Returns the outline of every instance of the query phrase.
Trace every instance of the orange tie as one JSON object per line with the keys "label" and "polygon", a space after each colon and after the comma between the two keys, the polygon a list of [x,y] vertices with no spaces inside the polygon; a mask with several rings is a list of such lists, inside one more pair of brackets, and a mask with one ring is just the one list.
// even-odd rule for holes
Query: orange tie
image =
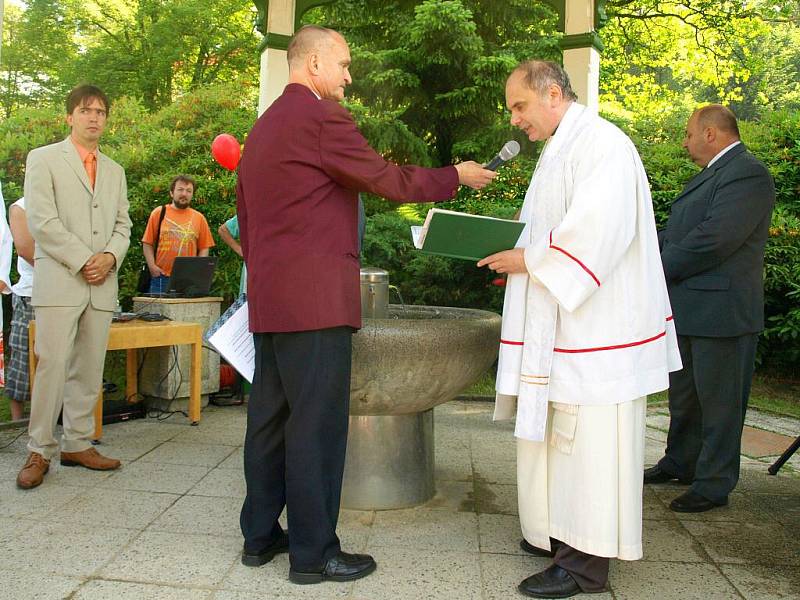
{"label": "orange tie", "polygon": [[97,165],[96,157],[94,153],[88,153],[83,162],[86,172],[91,184],[93,190],[95,186],[96,177]]}

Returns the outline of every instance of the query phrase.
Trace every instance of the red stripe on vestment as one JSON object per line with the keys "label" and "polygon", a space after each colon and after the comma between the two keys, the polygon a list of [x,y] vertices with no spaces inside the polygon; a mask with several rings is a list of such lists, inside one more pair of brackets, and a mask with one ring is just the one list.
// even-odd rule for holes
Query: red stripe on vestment
{"label": "red stripe on vestment", "polygon": [[577,263],[586,273],[590,275],[597,285],[599,287],[601,284],[599,280],[591,270],[583,263],[577,258],[562,248],[561,248],[552,244],[552,229],[549,233],[549,247],[562,253]]}
{"label": "red stripe on vestment", "polygon": [[645,344],[654,341],[663,337],[666,335],[666,330],[657,335],[647,339],[635,342],[624,344],[601,347],[578,349],[570,349],[554,348],[554,352],[567,353],[581,353],[603,351],[627,348]]}
{"label": "red stripe on vestment", "polygon": [[667,322],[673,320],[673,316],[671,314],[670,316],[666,318],[666,320]]}
{"label": "red stripe on vestment", "polygon": [[524,342],[510,341],[501,339],[500,342],[501,344],[516,345],[520,346],[524,345]]}

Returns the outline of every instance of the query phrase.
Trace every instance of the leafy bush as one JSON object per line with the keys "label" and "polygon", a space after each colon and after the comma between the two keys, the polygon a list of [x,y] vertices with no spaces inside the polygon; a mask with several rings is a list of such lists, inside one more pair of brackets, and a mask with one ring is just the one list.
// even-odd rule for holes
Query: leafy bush
{"label": "leafy bush", "polygon": [[[148,114],[139,102],[125,98],[112,102],[109,122],[101,144],[102,150],[126,169],[131,219],[133,224],[130,249],[120,272],[120,294],[123,307],[130,308],[130,298],[134,295],[139,271],[144,262],[140,243],[149,214],[155,207],[169,202],[169,183],[176,174],[185,173],[195,178],[198,183],[192,206],[204,214],[213,232],[223,222],[235,214],[235,174],[220,167],[212,158],[209,146],[218,133],[230,133],[243,142],[256,116],[254,90],[240,85],[227,84],[202,89],[187,95],[156,113]],[[25,156],[30,149],[62,139],[68,135],[62,108],[23,110],[0,124],[0,171],[6,203],[11,203],[23,194]],[[212,289],[229,299],[237,295],[241,262],[238,256],[220,242],[213,252],[220,257]]]}
{"label": "leafy bush", "polygon": [[[410,235],[410,225],[419,224],[419,220],[415,218],[410,219],[397,212],[383,212],[368,218],[361,263],[366,266],[376,266],[389,271],[390,283],[398,287],[405,303],[478,308],[498,311],[502,310],[503,289],[490,284],[495,275],[486,269],[478,269],[473,262],[423,254],[414,249]],[[397,302],[397,298],[392,296],[391,302]]]}
{"label": "leafy bush", "polygon": [[[745,144],[770,170],[776,184],[776,206],[765,253],[765,308],[766,328],[759,344],[758,359],[760,365],[785,372],[798,369],[800,362],[800,220],[800,113],[780,111],[768,114],[761,122],[739,121],[740,133]],[[639,150],[650,180],[657,220],[661,226],[665,224],[672,202],[686,183],[697,171],[681,146],[688,113],[677,111],[657,119],[647,118],[635,121],[611,117],[621,127],[631,135]]]}
{"label": "leafy bush", "polygon": [[[133,225],[131,249],[121,271],[121,299],[127,308],[143,261],[140,242],[146,220],[153,208],[168,201],[167,187],[174,174],[186,173],[198,178],[198,188],[193,205],[205,214],[213,231],[235,212],[235,174],[221,168],[211,159],[210,144],[215,135],[227,131],[242,141],[255,119],[255,90],[241,85],[207,87],[184,97],[158,112],[149,115],[138,102],[122,98],[114,103],[102,149],[126,168]],[[761,365],[785,371],[795,369],[800,361],[800,113],[779,112],[768,115],[762,122],[740,122],[744,142],[767,165],[776,180],[777,204],[766,252],[765,281],[767,327],[758,351]],[[470,307],[501,311],[504,290],[490,284],[494,275],[468,261],[429,256],[413,250],[408,226],[422,222],[430,204],[397,205],[369,196],[365,198],[368,217],[362,264],[388,269],[392,283],[398,286],[406,302]],[[681,147],[687,115],[679,110],[659,117],[638,117],[620,113],[606,115],[631,136],[638,148],[650,180],[658,222],[663,225],[669,213],[670,204],[697,170]],[[64,138],[68,134],[62,108],[23,110],[0,124],[0,176],[6,201],[10,204],[22,194],[25,158],[29,149]],[[525,143],[522,155],[501,169],[495,183],[480,192],[462,189],[453,201],[440,204],[442,208],[510,218],[522,204],[538,148]],[[229,299],[237,294],[241,260],[222,243],[214,251],[220,258],[213,290]],[[430,156],[407,135],[398,135],[393,157],[401,161],[416,159],[428,162]],[[387,125],[353,102],[356,119],[364,122],[364,132],[371,141]],[[381,144],[380,148],[388,155],[393,151]]]}
{"label": "leafy bush", "polygon": [[775,212],[765,255],[765,306],[766,328],[762,335],[759,350],[759,363],[771,370],[800,374],[800,219],[797,214],[791,214],[782,204]]}

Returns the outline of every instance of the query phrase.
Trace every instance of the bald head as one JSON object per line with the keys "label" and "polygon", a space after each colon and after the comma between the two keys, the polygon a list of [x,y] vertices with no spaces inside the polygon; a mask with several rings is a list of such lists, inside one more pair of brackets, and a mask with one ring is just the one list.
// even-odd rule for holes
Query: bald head
{"label": "bald head", "polygon": [[695,115],[701,128],[715,127],[720,132],[732,136],[739,140],[740,136],[736,117],[732,111],[726,107],[719,104],[711,104],[695,111]]}
{"label": "bald head", "polygon": [[349,71],[351,59],[348,45],[343,36],[334,30],[314,25],[308,25],[300,29],[293,37],[287,49],[287,59],[289,63],[289,83],[304,85],[314,92],[318,97],[340,102],[344,99],[345,88],[353,82]]}
{"label": "bald head", "polygon": [[327,51],[330,45],[336,41],[344,41],[344,39],[339,33],[334,30],[320,26],[314,25],[306,25],[297,31],[290,41],[287,50],[287,60],[291,70],[302,68],[305,61],[310,54],[317,53],[319,54]]}
{"label": "bald head", "polygon": [[694,162],[704,168],[721,151],[740,139],[736,117],[731,110],[719,104],[712,104],[696,110],[689,119],[686,129],[686,134],[683,145]]}

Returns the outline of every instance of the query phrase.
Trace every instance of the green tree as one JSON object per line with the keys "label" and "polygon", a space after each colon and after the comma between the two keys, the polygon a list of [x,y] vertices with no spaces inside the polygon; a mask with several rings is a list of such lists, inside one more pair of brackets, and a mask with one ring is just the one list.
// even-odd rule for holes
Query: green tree
{"label": "green tree", "polygon": [[8,117],[21,106],[32,106],[58,101],[69,87],[62,76],[77,54],[78,47],[73,38],[76,24],[71,12],[59,0],[30,0],[25,11],[10,3],[5,7],[3,32],[2,69],[0,76],[0,101],[4,116]]}
{"label": "green tree", "polygon": [[140,98],[149,111],[168,105],[180,94],[206,84],[231,81],[243,75],[257,79],[258,68],[257,53],[258,39],[254,31],[254,9],[248,0],[132,0],[91,0],[87,2],[67,0],[82,17],[80,31],[87,48],[75,63],[75,73],[90,73],[93,80],[116,96],[128,95]]}
{"label": "green tree", "polygon": [[751,118],[778,107],[796,106],[800,88],[800,52],[798,48],[797,25],[800,20],[800,4],[796,1],[754,0],[610,0],[607,4],[610,21],[601,32],[605,45],[601,67],[601,95],[604,105],[655,115],[680,105],[687,109],[703,102],[722,102],[731,106],[740,117]]}
{"label": "green tree", "polygon": [[4,113],[7,117],[20,107],[60,102],[67,91],[80,82],[90,81],[100,86],[112,97],[129,96],[141,99],[145,107],[151,111],[169,104],[182,94],[208,84],[236,81],[257,82],[259,66],[257,49],[259,41],[254,28],[255,9],[249,0],[39,0],[30,0],[23,9],[10,5],[7,10],[2,57],[3,62],[0,99]]}
{"label": "green tree", "polygon": [[[424,164],[444,165],[466,158],[479,159],[496,150],[496,146],[511,135],[504,113],[503,99],[505,78],[520,59],[536,55],[555,58],[558,53],[554,36],[555,15],[547,5],[526,0],[499,2],[488,0],[429,0],[414,2],[395,0],[340,0],[308,14],[308,21],[323,23],[342,32],[352,46],[354,83],[349,97],[351,106],[363,121],[378,119],[385,126],[371,128],[367,134],[373,144],[397,159],[409,158]],[[396,157],[387,141],[405,140],[403,147],[412,152]]]}

